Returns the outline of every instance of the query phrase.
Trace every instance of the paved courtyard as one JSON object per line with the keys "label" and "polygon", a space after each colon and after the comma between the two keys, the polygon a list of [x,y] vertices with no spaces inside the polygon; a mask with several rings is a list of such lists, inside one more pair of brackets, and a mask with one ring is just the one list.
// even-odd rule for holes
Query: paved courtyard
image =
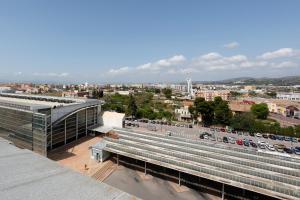
{"label": "paved courtyard", "polygon": [[73,170],[87,175],[91,175],[96,169],[100,167],[101,164],[92,159],[91,158],[89,147],[95,144],[101,140],[102,138],[98,136],[95,137],[89,136],[80,139],[64,146],[54,150],[49,153],[48,158],[49,158]]}

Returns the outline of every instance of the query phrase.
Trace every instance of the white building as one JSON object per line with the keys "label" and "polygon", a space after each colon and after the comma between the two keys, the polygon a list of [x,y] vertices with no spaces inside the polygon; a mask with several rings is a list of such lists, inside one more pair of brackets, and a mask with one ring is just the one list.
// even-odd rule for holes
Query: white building
{"label": "white building", "polygon": [[300,101],[300,93],[294,93],[290,92],[292,93],[277,93],[277,96],[275,96],[279,99],[285,100],[296,101]]}
{"label": "white building", "polygon": [[103,125],[106,127],[110,127],[114,128],[112,127],[122,128],[124,127],[125,119],[125,115],[124,113],[120,113],[114,112],[105,111],[103,114],[102,118],[103,122]]}
{"label": "white building", "polygon": [[192,116],[188,109],[188,106],[185,106],[178,109],[175,109],[175,113],[179,121],[188,121],[192,119]]}

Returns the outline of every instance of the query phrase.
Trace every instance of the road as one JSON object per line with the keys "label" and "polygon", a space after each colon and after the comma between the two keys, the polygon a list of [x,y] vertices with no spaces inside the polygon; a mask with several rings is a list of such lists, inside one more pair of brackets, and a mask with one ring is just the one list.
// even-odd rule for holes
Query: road
{"label": "road", "polygon": [[284,117],[284,116],[278,114],[270,113],[268,117],[268,118],[273,119],[277,121],[282,125],[280,126],[287,126],[300,125],[300,120],[298,119],[288,117]]}

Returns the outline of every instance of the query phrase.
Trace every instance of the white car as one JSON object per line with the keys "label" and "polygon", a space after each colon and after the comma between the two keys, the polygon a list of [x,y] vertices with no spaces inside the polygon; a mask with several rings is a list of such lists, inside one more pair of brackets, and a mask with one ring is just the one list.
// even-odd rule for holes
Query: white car
{"label": "white car", "polygon": [[258,145],[261,149],[265,149],[266,147],[266,143],[263,141],[258,141]]}
{"label": "white car", "polygon": [[230,137],[228,138],[229,142],[229,143],[234,144],[236,143],[236,138],[232,137]]}
{"label": "white car", "polygon": [[262,134],[260,133],[256,133],[256,137],[262,137]]}
{"label": "white car", "polygon": [[208,139],[207,140],[210,138],[206,135],[204,135],[204,139]]}
{"label": "white car", "polygon": [[267,149],[271,151],[275,151],[275,149],[273,145],[271,144],[266,144]]}

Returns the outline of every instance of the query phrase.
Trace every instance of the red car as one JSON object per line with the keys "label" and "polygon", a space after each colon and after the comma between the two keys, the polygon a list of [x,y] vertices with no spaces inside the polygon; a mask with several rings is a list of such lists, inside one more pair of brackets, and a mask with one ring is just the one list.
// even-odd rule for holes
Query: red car
{"label": "red car", "polygon": [[238,145],[243,145],[243,140],[241,139],[237,139],[236,142]]}

